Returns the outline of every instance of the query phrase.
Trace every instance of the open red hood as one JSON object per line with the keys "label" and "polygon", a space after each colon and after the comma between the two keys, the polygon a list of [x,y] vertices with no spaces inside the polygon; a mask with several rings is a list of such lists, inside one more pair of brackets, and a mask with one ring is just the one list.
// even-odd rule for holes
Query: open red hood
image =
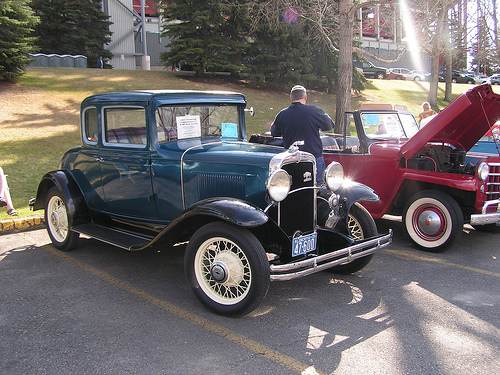
{"label": "open red hood", "polygon": [[401,153],[407,159],[411,157],[427,143],[430,142],[448,143],[459,149],[469,151],[484,134],[493,127],[496,121],[500,119],[500,95],[494,93],[490,85],[480,85],[462,94],[445,108],[436,116],[431,120],[401,147]]}

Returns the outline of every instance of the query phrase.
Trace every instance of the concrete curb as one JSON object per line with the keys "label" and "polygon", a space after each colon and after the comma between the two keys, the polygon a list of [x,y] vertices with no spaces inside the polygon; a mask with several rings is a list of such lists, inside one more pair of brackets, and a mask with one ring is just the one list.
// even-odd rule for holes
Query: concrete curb
{"label": "concrete curb", "polygon": [[24,231],[44,228],[45,226],[44,217],[28,217],[26,218],[17,218],[0,221],[0,235]]}

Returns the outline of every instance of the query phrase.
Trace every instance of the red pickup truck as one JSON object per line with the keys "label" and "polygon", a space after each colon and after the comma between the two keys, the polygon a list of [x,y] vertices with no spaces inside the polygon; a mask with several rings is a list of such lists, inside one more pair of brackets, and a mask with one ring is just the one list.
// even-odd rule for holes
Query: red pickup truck
{"label": "red pickup truck", "polygon": [[[387,214],[401,216],[405,231],[417,247],[434,252],[441,252],[460,238],[465,222],[480,230],[500,232],[500,157],[495,155],[479,160],[475,164],[466,162],[466,154],[500,117],[500,95],[495,94],[490,85],[480,85],[461,95],[424,126],[420,129],[412,113],[385,108],[381,110],[374,106],[347,113],[346,128],[342,135],[324,135],[323,140],[326,165],[336,160],[343,165],[346,177],[371,187],[380,197],[379,201],[362,203],[376,220]],[[260,137],[260,142],[270,144],[271,140]]]}

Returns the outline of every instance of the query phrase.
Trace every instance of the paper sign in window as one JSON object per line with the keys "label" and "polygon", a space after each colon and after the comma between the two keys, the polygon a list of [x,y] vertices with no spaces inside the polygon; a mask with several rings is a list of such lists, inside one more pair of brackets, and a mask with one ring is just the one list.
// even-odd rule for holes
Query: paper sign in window
{"label": "paper sign in window", "polygon": [[191,138],[201,137],[201,126],[200,117],[195,115],[185,115],[187,116],[176,117],[177,127],[177,135],[178,139],[182,139]]}
{"label": "paper sign in window", "polygon": [[238,138],[238,125],[234,123],[223,123],[221,124],[222,128],[222,137],[237,138]]}

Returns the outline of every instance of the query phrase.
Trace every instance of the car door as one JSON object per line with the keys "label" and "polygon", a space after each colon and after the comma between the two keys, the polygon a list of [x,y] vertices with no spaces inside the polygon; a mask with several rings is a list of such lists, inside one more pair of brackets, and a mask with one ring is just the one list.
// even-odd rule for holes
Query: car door
{"label": "car door", "polygon": [[158,218],[153,192],[151,177],[151,159],[147,132],[145,107],[138,105],[107,106],[102,109],[102,145],[100,149],[100,168],[102,187],[106,204],[106,210],[111,214],[130,216],[137,218]]}

